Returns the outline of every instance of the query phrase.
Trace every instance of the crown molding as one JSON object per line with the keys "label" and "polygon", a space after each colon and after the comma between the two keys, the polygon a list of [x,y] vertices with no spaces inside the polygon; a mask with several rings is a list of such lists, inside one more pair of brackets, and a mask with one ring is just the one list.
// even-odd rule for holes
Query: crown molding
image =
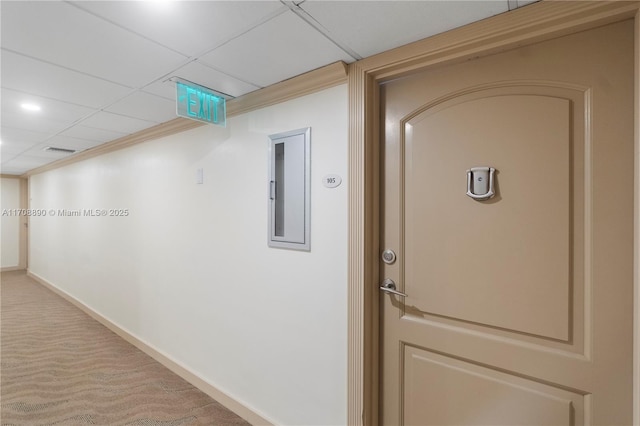
{"label": "crown molding", "polygon": [[[319,91],[347,82],[347,65],[343,62],[337,62],[306,73],[227,101],[227,119],[232,117]],[[102,155],[130,147],[134,145],[193,129],[205,125],[201,122],[178,117],[172,120],[115,140],[31,170],[19,176],[24,178],[52,170]]]}
{"label": "crown molding", "polygon": [[280,103],[299,97],[342,84],[347,83],[347,65],[340,61],[281,82],[276,84],[234,99],[228,102],[227,111],[227,116],[233,116]]}

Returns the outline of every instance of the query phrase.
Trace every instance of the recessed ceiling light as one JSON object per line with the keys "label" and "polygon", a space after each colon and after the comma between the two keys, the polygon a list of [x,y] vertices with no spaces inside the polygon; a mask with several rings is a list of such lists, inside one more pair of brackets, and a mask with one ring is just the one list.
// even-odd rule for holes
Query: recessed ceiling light
{"label": "recessed ceiling light", "polygon": [[21,104],[21,106],[24,110],[32,112],[36,112],[41,110],[41,107],[38,105],[30,103],[25,103]]}
{"label": "recessed ceiling light", "polygon": [[146,0],[146,3],[150,5],[156,9],[161,11],[165,11],[169,10],[174,2],[174,0]]}

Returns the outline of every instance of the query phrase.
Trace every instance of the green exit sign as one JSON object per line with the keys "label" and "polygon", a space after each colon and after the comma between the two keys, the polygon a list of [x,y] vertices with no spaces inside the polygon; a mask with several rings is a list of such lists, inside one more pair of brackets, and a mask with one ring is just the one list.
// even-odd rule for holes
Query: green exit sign
{"label": "green exit sign", "polygon": [[184,80],[176,79],[176,105],[177,115],[183,117],[215,125],[226,126],[226,105],[225,98],[221,96],[212,90]]}

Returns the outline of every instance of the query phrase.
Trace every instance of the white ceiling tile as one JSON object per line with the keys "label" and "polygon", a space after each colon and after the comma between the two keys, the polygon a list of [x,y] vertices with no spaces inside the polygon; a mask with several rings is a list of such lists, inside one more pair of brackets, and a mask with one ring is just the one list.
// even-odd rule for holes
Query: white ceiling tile
{"label": "white ceiling tile", "polygon": [[127,135],[124,133],[106,130],[93,128],[80,125],[76,125],[71,128],[60,133],[60,136],[66,136],[80,139],[84,139],[99,142],[108,142]]}
{"label": "white ceiling tile", "polygon": [[1,119],[2,127],[14,128],[28,130],[36,132],[46,133],[50,135],[53,135],[69,127],[71,123],[64,121],[54,120],[43,117],[38,113],[28,113],[30,114],[5,112],[3,110]]}
{"label": "white ceiling tile", "polygon": [[257,27],[206,55],[202,56],[201,61],[226,73],[260,86],[267,86],[300,74],[340,60],[352,61],[351,57],[293,13],[288,11]]}
{"label": "white ceiling tile", "polygon": [[364,57],[379,53],[415,41],[494,15],[508,11],[508,2],[503,0],[499,1],[321,1],[307,0],[299,6],[327,29],[331,35]]}
{"label": "white ceiling tile", "polygon": [[184,62],[185,56],[177,53],[110,23],[74,6],[64,2],[44,1],[10,1],[2,3],[2,47],[73,69],[106,79],[116,83],[133,87],[138,87],[174,69]]}
{"label": "white ceiling tile", "polygon": [[175,102],[176,93],[175,84],[171,81],[168,80],[170,77],[165,78],[167,79],[159,80],[145,87],[142,91],[151,94],[164,98],[171,101]]}
{"label": "white ceiling tile", "polygon": [[[60,121],[69,125],[91,114],[94,110],[92,109],[48,98],[31,95],[21,92],[3,88],[1,91],[2,114],[16,114],[31,115],[42,118]],[[24,103],[29,103],[37,105],[42,108],[39,112],[32,113],[24,111],[20,105]]]}
{"label": "white ceiling tile", "polygon": [[27,143],[38,143],[42,142],[47,139],[50,135],[46,133],[27,130],[2,126],[0,134],[0,138],[3,144],[6,142]]}
{"label": "white ceiling tile", "polygon": [[185,66],[174,72],[163,81],[158,81],[142,90],[166,98],[175,102],[176,91],[174,82],[169,80],[170,77],[178,77],[195,83],[222,93],[237,97],[242,95],[259,89],[260,87],[239,80],[215,70],[204,64],[197,62],[193,62]]}
{"label": "white ceiling tile", "polygon": [[[35,157],[23,155],[23,156],[18,157],[7,161],[3,161],[1,169],[3,173],[5,169],[22,173],[37,167],[50,163],[53,159],[40,157]],[[69,155],[61,155],[61,159]]]}
{"label": "white ceiling tile", "polygon": [[0,173],[8,175],[13,175],[18,176],[22,174],[28,170],[29,169],[23,168],[25,167],[17,168],[18,167],[5,166],[3,163],[0,167]]}
{"label": "white ceiling tile", "polygon": [[19,150],[14,148],[9,148],[1,146],[0,147],[0,163],[5,162],[7,162],[17,157],[19,154],[23,152],[23,150]]}
{"label": "white ceiling tile", "polygon": [[[46,98],[30,95],[7,89],[2,89],[2,113],[1,120],[2,128],[15,129],[21,129],[26,131],[45,134],[49,136],[53,135],[71,126],[85,116],[91,113],[91,109]],[[26,111],[20,107],[22,103],[32,103],[41,107],[41,111]]]}
{"label": "white ceiling tile", "polygon": [[99,129],[108,130],[129,134],[151,127],[157,124],[156,122],[138,119],[102,111],[82,121],[80,124],[84,126],[91,127]]}
{"label": "white ceiling tile", "polygon": [[99,108],[125,96],[132,90],[126,87],[57,66],[46,63],[7,51],[1,50],[1,67],[2,87],[51,98],[59,99],[63,101],[95,108]]}
{"label": "white ceiling tile", "polygon": [[5,161],[13,158],[17,155],[27,151],[31,148],[40,144],[42,142],[15,142],[9,141],[7,142],[3,140],[0,146],[0,160]]}
{"label": "white ceiling tile", "polygon": [[185,1],[163,2],[141,1],[82,1],[73,3],[84,9],[92,12],[161,44],[189,56],[200,54],[255,26],[267,17],[284,9],[283,4],[276,0],[270,1]]}
{"label": "white ceiling tile", "polygon": [[175,101],[171,101],[165,98],[139,91],[110,106],[106,111],[139,119],[160,123],[176,118],[176,106]]}

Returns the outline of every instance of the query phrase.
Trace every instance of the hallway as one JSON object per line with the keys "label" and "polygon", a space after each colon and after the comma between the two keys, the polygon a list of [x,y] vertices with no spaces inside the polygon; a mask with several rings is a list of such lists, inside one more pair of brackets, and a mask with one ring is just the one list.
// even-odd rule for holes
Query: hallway
{"label": "hallway", "polygon": [[2,273],[1,340],[1,389],[2,409],[0,418],[3,425],[81,424],[166,426],[191,425],[244,425],[248,423],[185,381],[62,298],[35,282],[22,271]]}
{"label": "hallway", "polygon": [[0,234],[0,426],[107,424],[130,425],[241,424],[299,426],[640,424],[640,1],[469,0],[377,1],[276,0],[252,1],[34,1],[1,1]]}

